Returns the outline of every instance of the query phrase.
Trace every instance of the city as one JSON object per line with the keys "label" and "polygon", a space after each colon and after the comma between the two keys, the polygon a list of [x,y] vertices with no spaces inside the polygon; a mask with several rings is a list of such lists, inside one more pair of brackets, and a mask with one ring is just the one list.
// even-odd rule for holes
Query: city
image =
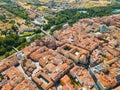
{"label": "city", "polygon": [[[78,19],[79,16],[77,11],[78,16],[76,21],[70,22],[74,19],[68,17],[68,22],[58,24],[54,24],[52,20],[44,15],[42,17],[38,16],[35,16],[39,14],[31,12],[30,17],[32,18],[25,17],[25,12],[20,8],[21,12],[24,12],[24,17],[16,12],[17,15],[11,15],[14,16],[10,19],[5,16],[6,19],[0,18],[0,21],[2,24],[0,24],[1,32],[0,41],[0,56],[2,60],[0,62],[0,90],[120,90],[120,31],[120,14],[115,12],[119,12],[120,6],[112,6],[116,10],[111,14],[109,14],[109,11],[104,12],[104,14],[101,14],[101,8],[99,12],[97,10],[97,15],[90,17],[90,10],[94,10],[93,8],[88,10],[78,11],[83,13],[79,15],[88,15],[89,11],[89,17],[85,16],[82,18]],[[0,10],[1,15],[8,10],[7,7],[2,7]],[[63,22],[61,21],[57,22],[58,18],[53,14],[49,13],[48,16],[53,18],[57,18],[55,23]],[[61,8],[57,11],[60,16]],[[5,53],[3,48],[7,48],[12,50],[5,50]],[[76,0],[81,4],[82,0]],[[102,6],[107,8],[106,10],[111,7]],[[1,25],[4,24],[10,24],[11,26],[8,25]],[[10,11],[7,11],[7,14],[10,13]],[[6,52],[9,53],[9,55],[6,55]],[[107,2],[108,5],[111,2]],[[62,9],[66,10],[66,8],[62,8]],[[76,11],[75,10],[73,11],[67,11],[72,12]],[[5,30],[8,33],[4,33]],[[20,15],[18,18],[16,16]],[[13,19],[18,19],[13,21]],[[6,27],[10,29],[5,29]],[[14,37],[10,40],[8,39]],[[14,38],[16,40],[11,40]],[[68,3],[75,1],[70,0],[72,1]],[[14,27],[11,25],[14,24]],[[58,25],[62,25],[61,27]],[[4,42],[3,44],[2,39]],[[24,3],[19,3],[22,4]]]}

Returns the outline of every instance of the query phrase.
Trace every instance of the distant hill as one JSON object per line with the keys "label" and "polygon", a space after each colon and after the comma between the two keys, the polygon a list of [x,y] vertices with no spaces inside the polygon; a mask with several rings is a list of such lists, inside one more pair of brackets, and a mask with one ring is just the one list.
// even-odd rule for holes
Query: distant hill
{"label": "distant hill", "polygon": [[77,1],[75,0],[11,0],[14,1],[27,2],[27,3],[30,2],[28,3],[40,2],[46,2],[44,3],[51,1],[57,2],[61,2],[65,1],[70,2]]}
{"label": "distant hill", "polygon": [[[45,3],[49,4],[49,2],[53,2],[57,4],[55,5],[60,4],[58,5],[63,5],[65,1],[66,2],[69,2],[72,7],[74,8],[78,8],[82,7],[83,8],[87,8],[97,6],[103,6],[110,5],[111,4],[120,2],[120,0],[12,0],[10,1],[18,2],[27,3],[40,4],[47,4]],[[4,0],[7,1],[9,0]]]}

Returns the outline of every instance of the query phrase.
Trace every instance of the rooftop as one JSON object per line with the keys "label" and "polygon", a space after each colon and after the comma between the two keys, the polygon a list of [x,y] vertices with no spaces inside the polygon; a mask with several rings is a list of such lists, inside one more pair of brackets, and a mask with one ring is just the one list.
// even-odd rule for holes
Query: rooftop
{"label": "rooftop", "polygon": [[2,72],[12,66],[17,66],[19,64],[18,59],[16,55],[17,54],[14,54],[12,55],[7,58],[6,58],[0,62],[0,72]]}
{"label": "rooftop", "polygon": [[[76,89],[97,90],[94,88],[99,88],[102,90],[109,90],[113,89],[117,87],[119,88],[120,82],[120,43],[120,14],[109,16],[82,19],[80,20],[71,27],[69,26],[61,30],[58,30],[54,32],[53,36],[48,35],[44,37],[43,36],[40,40],[36,40],[28,46],[27,46],[21,51],[25,54],[20,56],[23,58],[21,60],[17,58],[18,54],[19,53],[16,53],[5,59],[0,62],[0,89],[3,90],[19,90],[17,89],[25,90],[23,89],[36,90],[37,90],[38,87],[40,90],[55,90],[59,88],[62,90],[70,89],[72,90]],[[2,80],[1,78],[2,75]]]}

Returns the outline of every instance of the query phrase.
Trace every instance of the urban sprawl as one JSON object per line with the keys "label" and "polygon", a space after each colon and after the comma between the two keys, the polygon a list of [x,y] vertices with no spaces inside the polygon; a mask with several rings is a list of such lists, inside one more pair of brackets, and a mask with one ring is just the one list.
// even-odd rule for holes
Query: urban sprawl
{"label": "urban sprawl", "polygon": [[71,27],[69,25],[65,24],[61,30],[54,31],[53,35],[49,35],[49,33],[44,31],[43,29],[43,32],[47,35],[38,40],[36,40],[29,45],[24,48],[20,51],[18,51],[12,55],[6,58],[0,62],[0,90],[120,90],[120,56],[119,58],[120,52],[120,14],[116,14],[116,15],[92,18],[81,19]]}

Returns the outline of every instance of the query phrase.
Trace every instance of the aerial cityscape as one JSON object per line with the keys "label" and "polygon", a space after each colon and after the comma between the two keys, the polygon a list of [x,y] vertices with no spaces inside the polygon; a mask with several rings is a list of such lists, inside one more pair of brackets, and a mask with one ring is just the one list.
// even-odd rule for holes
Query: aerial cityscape
{"label": "aerial cityscape", "polygon": [[0,0],[0,90],[120,90],[120,28],[120,0]]}

